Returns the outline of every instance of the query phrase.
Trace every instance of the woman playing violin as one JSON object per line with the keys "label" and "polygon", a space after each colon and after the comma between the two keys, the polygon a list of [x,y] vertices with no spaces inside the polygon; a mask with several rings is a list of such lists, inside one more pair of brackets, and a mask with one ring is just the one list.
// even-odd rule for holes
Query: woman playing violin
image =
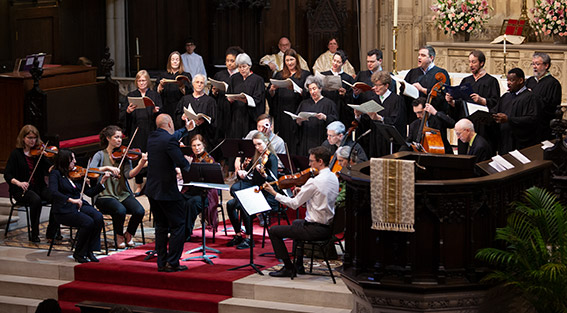
{"label": "woman playing violin", "polygon": [[[227,202],[227,212],[236,234],[226,246],[237,246],[238,249],[245,249],[253,245],[249,238],[244,239],[239,218],[238,217],[238,211],[240,211],[240,217],[244,222],[249,232],[253,230],[248,229],[252,217],[248,216],[237,199],[235,192],[239,190],[246,189],[253,186],[261,186],[264,182],[277,180],[277,174],[278,160],[271,145],[268,145],[269,141],[262,132],[257,132],[252,138],[256,150],[254,156],[246,166],[237,170],[239,180],[231,186],[230,193],[234,198]],[[266,192],[262,191],[270,207],[277,208],[278,204],[274,197]]]}
{"label": "woman playing violin", "polygon": [[[51,172],[49,178],[49,189],[51,192],[53,200],[52,210],[54,211],[55,220],[62,224],[79,228],[76,239],[76,244],[73,256],[76,261],[80,263],[93,262],[99,262],[93,252],[100,249],[100,234],[103,224],[102,214],[99,212],[86,201],[82,199],[82,185],[83,181],[77,181],[73,182],[70,178],[69,174],[75,167],[76,160],[73,152],[68,149],[61,149],[55,159],[54,169]],[[91,187],[85,187],[84,192],[87,196],[92,197],[96,195],[105,189],[104,185],[110,176],[110,172],[106,172],[95,186]]]}
{"label": "woman playing violin", "polygon": [[[187,242],[192,233],[197,216],[203,211],[201,195],[201,189],[189,186],[185,186],[181,191],[185,200],[185,207],[187,211],[186,228],[186,234]],[[191,138],[190,145],[192,152],[188,159],[190,163],[213,163],[216,161],[205,151],[206,147],[203,137],[198,134]],[[218,204],[218,193],[216,189],[209,189],[205,203],[205,207],[209,208],[206,217],[209,226],[216,230],[218,223],[218,216],[216,208]]]}
{"label": "woman playing violin", "polygon": [[[30,222],[31,232],[29,240],[33,242],[40,242],[39,233],[39,224],[42,207],[42,201],[50,201],[50,195],[47,187],[48,173],[50,165],[45,156],[40,159],[39,156],[33,157],[31,151],[42,144],[38,129],[32,125],[25,125],[20,131],[16,141],[16,149],[13,150],[7,162],[4,174],[4,178],[9,186],[9,193],[13,196],[16,201],[28,204],[30,208]],[[50,216],[50,222],[45,236],[51,240],[54,236],[58,226],[53,221],[53,215],[51,211]],[[34,172],[33,177],[29,178],[32,172]]]}
{"label": "woman playing violin", "polygon": [[[91,163],[91,167],[97,167],[104,171],[110,171],[120,177],[116,179],[107,180],[106,188],[96,200],[95,204],[102,214],[110,214],[112,217],[118,248],[125,248],[125,246],[134,246],[133,238],[139,225],[142,221],[145,213],[143,206],[135,199],[127,180],[138,175],[147,162],[147,154],[143,152],[136,167],[132,168],[132,162],[125,158],[120,169],[118,167],[121,161],[120,159],[116,160],[111,157],[114,150],[121,147],[122,143],[122,130],[117,126],[111,125],[104,128],[99,135],[102,149],[95,154]],[[126,232],[124,232],[124,226],[126,214],[132,214]]]}

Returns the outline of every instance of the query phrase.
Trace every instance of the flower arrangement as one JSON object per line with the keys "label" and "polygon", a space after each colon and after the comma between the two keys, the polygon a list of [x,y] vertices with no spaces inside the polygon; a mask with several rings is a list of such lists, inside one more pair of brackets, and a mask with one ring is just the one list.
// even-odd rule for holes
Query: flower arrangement
{"label": "flower arrangement", "polygon": [[445,34],[468,33],[481,29],[484,24],[490,17],[489,12],[492,8],[488,4],[487,0],[435,0],[435,3],[431,6],[431,10],[435,13],[432,19],[437,24],[439,29],[443,30]]}
{"label": "flower arrangement", "polygon": [[567,26],[566,21],[567,1],[563,0],[560,1],[556,0],[536,0],[535,7],[530,11],[534,15],[532,22],[534,28],[538,30],[540,34],[549,36],[556,35],[564,37],[567,36]]}

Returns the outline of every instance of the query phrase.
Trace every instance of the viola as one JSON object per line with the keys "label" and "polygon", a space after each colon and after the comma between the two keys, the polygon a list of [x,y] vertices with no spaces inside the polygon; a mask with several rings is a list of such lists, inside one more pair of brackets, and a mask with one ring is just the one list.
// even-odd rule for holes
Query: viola
{"label": "viola", "polygon": [[142,155],[141,149],[137,148],[133,148],[129,149],[125,146],[120,146],[122,147],[116,148],[113,150],[111,157],[115,160],[119,160],[123,158],[125,156],[130,160],[138,160]]}
{"label": "viola", "polygon": [[[281,177],[276,181],[270,182],[267,184],[272,185],[277,185],[281,189],[286,189],[297,186],[301,186],[305,184],[309,178],[313,177],[317,175],[319,171],[314,168],[309,168],[298,173],[293,175],[285,175]],[[263,188],[263,186],[259,186],[253,191],[260,192]]]}
{"label": "viola", "polygon": [[[69,177],[73,180],[83,179],[86,174],[88,178],[95,179],[100,177],[100,175],[104,175],[106,173],[103,171],[101,171],[97,168],[90,168],[89,167],[88,172],[86,168],[79,166],[75,166],[73,170],[69,171]],[[113,177],[117,177],[117,176],[111,173],[112,178]]]}
{"label": "viola", "polygon": [[[344,145],[353,132],[358,126],[358,122],[356,120],[352,121],[351,126],[346,133],[341,142],[339,146],[340,147],[344,146]],[[337,173],[341,171],[342,170],[342,166],[337,162],[337,158],[336,154],[334,154],[331,160],[329,167],[333,173]]]}
{"label": "viola", "polygon": [[203,153],[196,157],[196,161],[198,162],[205,163],[214,163],[214,159],[207,152],[203,152]]}
{"label": "viola", "polygon": [[37,145],[30,150],[30,155],[35,157],[40,155],[43,151],[45,156],[48,158],[51,158],[58,154],[58,148],[55,146],[47,146],[46,148],[45,144],[39,144],[41,145]]}

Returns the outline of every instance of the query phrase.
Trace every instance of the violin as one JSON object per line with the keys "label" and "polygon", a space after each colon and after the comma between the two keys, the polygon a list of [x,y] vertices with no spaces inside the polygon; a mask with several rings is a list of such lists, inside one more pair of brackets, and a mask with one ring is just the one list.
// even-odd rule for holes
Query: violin
{"label": "violin", "polygon": [[[412,148],[417,152],[424,152],[436,154],[445,154],[445,149],[444,144],[439,130],[431,128],[426,126],[427,120],[429,117],[429,112],[425,111],[422,120],[420,124],[420,131],[418,137],[418,142],[420,146],[416,144],[412,144]],[[439,72],[435,74],[435,78],[438,82],[433,86],[429,95],[426,103],[430,103],[433,98],[437,97],[439,91],[441,91],[443,86],[447,82],[447,77],[443,73]]]}
{"label": "violin", "polygon": [[39,156],[43,151],[45,153],[44,154],[47,158],[51,158],[58,154],[58,148],[55,146],[45,146],[45,144],[40,144],[30,149],[30,155],[35,157]]}
{"label": "violin", "polygon": [[[99,178],[100,176],[105,174],[105,172],[101,171],[97,168],[90,168],[89,167],[88,172],[86,168],[80,166],[76,166],[72,169],[74,170],[69,171],[69,177],[73,180],[83,179],[85,175],[86,174],[88,178],[93,179]],[[111,173],[112,178],[113,177],[117,177],[117,176]]]}
{"label": "violin", "polygon": [[258,171],[264,176],[266,175],[265,170],[265,166],[268,161],[270,152],[268,151],[270,150],[266,149],[259,158],[260,158]]}
{"label": "violin", "polygon": [[[346,142],[351,135],[354,130],[358,127],[358,123],[355,119],[351,124],[352,126],[350,127],[345,135],[341,141],[339,147],[343,147]],[[342,166],[337,162],[337,159],[336,154],[334,154],[330,163],[329,167],[333,173],[337,173],[341,171],[342,170]]]}
{"label": "violin", "polygon": [[215,162],[213,158],[207,152],[203,152],[198,156],[196,156],[196,162],[205,163],[213,163]]}
{"label": "violin", "polygon": [[115,148],[111,155],[112,159],[116,160],[120,160],[121,159],[125,156],[130,160],[138,160],[141,156],[142,154],[141,149],[137,148],[133,148],[129,149],[125,146],[122,146],[118,148]]}
{"label": "violin", "polygon": [[[285,175],[281,177],[276,181],[269,182],[268,185],[277,185],[281,189],[286,189],[297,186],[301,186],[305,184],[309,178],[316,176],[320,172],[314,168],[309,168],[298,173],[293,175]],[[259,186],[253,190],[257,193],[263,189],[263,186]]]}

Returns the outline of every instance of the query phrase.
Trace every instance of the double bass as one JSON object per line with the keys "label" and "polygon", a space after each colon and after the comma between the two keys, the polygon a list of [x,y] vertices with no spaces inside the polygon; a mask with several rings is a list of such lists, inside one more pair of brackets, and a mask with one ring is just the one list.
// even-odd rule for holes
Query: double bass
{"label": "double bass", "polygon": [[[429,112],[425,111],[420,124],[417,143],[412,143],[412,148],[417,152],[423,152],[437,154],[445,154],[445,149],[440,130],[428,127],[427,125],[427,121],[429,117]],[[433,98],[437,97],[438,93],[441,92],[443,85],[447,82],[447,77],[442,73],[440,72],[434,75],[437,82],[432,88],[428,96],[426,103],[430,103]]]}

